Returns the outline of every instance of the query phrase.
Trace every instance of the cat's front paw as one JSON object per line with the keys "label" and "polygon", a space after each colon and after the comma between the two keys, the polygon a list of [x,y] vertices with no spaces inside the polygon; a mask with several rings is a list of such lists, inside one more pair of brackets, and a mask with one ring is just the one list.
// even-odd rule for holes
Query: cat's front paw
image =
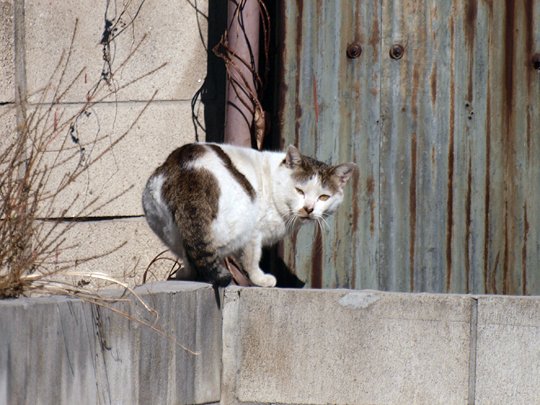
{"label": "cat's front paw", "polygon": [[277,282],[276,278],[272,275],[263,273],[261,271],[261,274],[256,274],[258,275],[252,276],[250,274],[250,278],[251,282],[257,286],[264,287],[275,287]]}

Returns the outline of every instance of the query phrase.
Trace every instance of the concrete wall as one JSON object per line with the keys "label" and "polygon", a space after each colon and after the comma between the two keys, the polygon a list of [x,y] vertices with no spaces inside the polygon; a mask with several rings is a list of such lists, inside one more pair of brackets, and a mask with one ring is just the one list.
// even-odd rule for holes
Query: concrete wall
{"label": "concrete wall", "polygon": [[[142,293],[143,298],[160,314],[158,319],[149,315],[142,307],[126,303],[118,303],[111,307],[117,311],[124,311],[134,318],[145,320],[165,334],[161,335],[149,327],[110,310],[77,300],[59,297],[0,301],[0,396],[0,404],[176,404],[201,404],[219,401],[220,385],[221,315],[216,304],[212,288],[204,283],[162,283],[151,286],[149,292]],[[197,353],[193,355],[182,347]]]}
{"label": "concrete wall", "polygon": [[540,298],[386,293],[374,291],[330,290],[274,290],[230,288],[225,293],[223,336],[223,403],[370,404],[525,404],[538,403],[540,395]]}
{"label": "concrete wall", "polygon": [[[0,120],[13,122],[16,106],[16,88],[28,97],[28,111],[43,110],[55,101],[52,113],[56,117],[75,115],[85,104],[88,92],[100,78],[104,67],[102,39],[106,19],[118,24],[117,37],[111,44],[112,69],[116,71],[111,85],[122,90],[93,107],[77,122],[80,145],[86,148],[84,158],[91,159],[113,143],[126,131],[156,90],[156,97],[146,112],[123,140],[64,193],[57,203],[59,209],[78,194],[78,202],[68,211],[68,217],[97,195],[103,203],[127,189],[118,199],[87,215],[100,221],[77,224],[71,235],[84,244],[65,253],[64,260],[97,255],[127,242],[125,246],[114,254],[86,265],[79,265],[78,270],[108,270],[118,278],[127,272],[138,275],[131,281],[140,281],[140,277],[150,260],[164,248],[157,238],[150,234],[143,218],[140,197],[146,179],[174,148],[194,139],[190,102],[206,75],[207,0],[176,0],[164,3],[156,0],[141,0],[126,2],[95,2],[34,0],[20,1],[7,0],[0,3]],[[74,158],[53,173],[50,188],[56,184],[80,162],[76,153]],[[76,148],[65,129],[57,137],[59,143],[66,141],[71,155]],[[15,127],[2,125],[0,139],[5,141]],[[162,65],[167,64],[163,68],[125,88],[126,84]],[[52,89],[45,95],[40,90],[49,83]],[[131,59],[122,67],[122,62],[132,53]],[[74,36],[72,52],[67,51]],[[55,70],[63,56],[62,68]],[[62,96],[58,99],[54,94],[57,89]],[[132,220],[127,227],[124,217]]]}
{"label": "concrete wall", "polygon": [[[90,304],[63,298],[36,298],[0,301],[0,403],[10,404],[69,403],[91,404],[128,403],[204,403],[221,401],[224,405],[239,404],[534,404],[540,397],[540,297],[524,297],[414,294],[345,290],[296,290],[229,287],[221,292],[219,310],[213,289],[206,284],[170,282],[146,286],[145,300],[160,314],[156,327],[168,332],[169,339],[140,324]],[[114,307],[144,318],[142,307],[120,303]],[[199,354],[193,356],[171,341],[170,336]]]}

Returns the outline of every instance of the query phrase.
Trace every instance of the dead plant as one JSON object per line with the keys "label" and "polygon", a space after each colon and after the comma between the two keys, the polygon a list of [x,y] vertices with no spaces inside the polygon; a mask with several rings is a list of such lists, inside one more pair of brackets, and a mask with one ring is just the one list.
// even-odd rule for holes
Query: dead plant
{"label": "dead plant", "polygon": [[[115,82],[115,74],[132,60],[144,40],[144,36],[133,48],[129,55],[114,68],[110,58],[105,60],[102,74],[90,88],[83,103],[73,114],[62,105],[66,94],[85,73],[85,68],[68,80],[66,73],[73,52],[77,31],[76,22],[69,48],[63,53],[48,84],[32,96],[39,100],[30,105],[24,96],[4,116],[12,114],[17,110],[17,126],[11,132],[2,134],[0,145],[0,298],[16,297],[33,293],[65,294],[88,297],[92,294],[84,288],[84,282],[67,283],[64,276],[69,275],[80,278],[105,279],[101,273],[68,273],[77,264],[103,257],[121,248],[123,244],[112,247],[109,251],[71,260],[65,259],[66,253],[78,247],[69,241],[69,233],[77,223],[126,193],[128,189],[120,190],[117,195],[105,200],[97,196],[89,199],[85,196],[68,194],[67,190],[104,157],[111,152],[119,142],[123,141],[142,116],[155,95],[143,106],[127,130],[119,135],[97,135],[85,141],[79,132],[79,122],[81,118],[93,114],[93,107],[104,100],[114,98],[118,92],[161,69],[164,64],[122,85]],[[116,37],[110,35],[100,43],[105,49],[110,49],[109,41]],[[108,145],[99,152],[94,152],[94,147],[105,140]],[[123,285],[115,280],[107,279],[111,283]],[[94,300],[100,297],[94,293]]]}

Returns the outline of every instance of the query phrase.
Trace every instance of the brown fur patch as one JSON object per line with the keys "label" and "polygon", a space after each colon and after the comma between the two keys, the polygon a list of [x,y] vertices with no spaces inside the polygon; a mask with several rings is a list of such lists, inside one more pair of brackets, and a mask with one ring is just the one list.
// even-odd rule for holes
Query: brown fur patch
{"label": "brown fur patch", "polygon": [[196,160],[205,154],[207,151],[204,145],[199,144],[195,143],[190,143],[192,144],[187,144],[175,150],[170,154],[165,162],[162,166],[165,170],[173,170],[177,166],[182,167],[186,167],[187,164]]}
{"label": "brown fur patch", "polygon": [[218,145],[212,144],[207,145],[213,149],[218,156],[235,179],[241,186],[253,202],[256,197],[256,193],[253,187],[247,178],[239,171],[229,157]]}
{"label": "brown fur patch", "polygon": [[339,180],[334,172],[334,167],[307,156],[302,155],[302,159],[299,165],[294,168],[292,176],[294,180],[300,183],[305,182],[314,176],[318,176],[323,186],[329,189],[333,193],[337,193],[340,189]]}
{"label": "brown fur patch", "polygon": [[217,218],[219,205],[220,190],[218,182],[214,175],[209,171],[203,168],[193,169],[188,164],[208,152],[204,146],[199,144],[189,144],[181,147],[171,153],[164,164],[158,170],[166,177],[163,186],[163,196],[173,214],[175,221],[181,228],[187,255],[195,267],[199,268],[206,267],[216,259],[213,255],[212,237],[210,227],[213,220]]}

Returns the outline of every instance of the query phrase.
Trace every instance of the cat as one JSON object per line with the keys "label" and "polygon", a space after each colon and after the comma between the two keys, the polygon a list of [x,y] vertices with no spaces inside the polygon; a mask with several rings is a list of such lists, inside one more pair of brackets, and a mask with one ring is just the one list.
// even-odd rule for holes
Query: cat
{"label": "cat", "polygon": [[261,151],[227,144],[203,143],[191,143],[174,150],[162,165],[156,169],[147,182],[141,199],[146,219],[150,227],[173,253],[182,259],[185,266],[194,270],[206,281],[224,287],[231,282],[231,275],[224,264],[224,258],[233,256],[247,274],[254,285],[264,287],[275,287],[276,279],[273,275],[264,273],[259,267],[262,247],[271,245],[282,239],[288,231],[296,225],[310,221],[324,221],[327,216],[334,212],[343,200],[343,188],[355,170],[356,164],[348,163],[332,166],[303,155],[292,145],[284,152]]}

